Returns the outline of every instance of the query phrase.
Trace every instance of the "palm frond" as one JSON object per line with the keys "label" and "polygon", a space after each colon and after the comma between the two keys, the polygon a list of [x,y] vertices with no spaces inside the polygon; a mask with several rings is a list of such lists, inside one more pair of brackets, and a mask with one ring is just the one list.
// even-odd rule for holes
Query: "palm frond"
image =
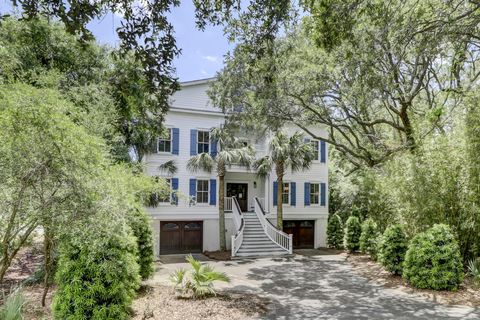
{"label": "palm frond", "polygon": [[215,159],[208,153],[201,153],[189,159],[187,163],[187,169],[193,172],[197,172],[203,170],[207,172],[212,172],[215,165]]}
{"label": "palm frond", "polygon": [[177,173],[178,169],[178,168],[176,165],[174,160],[170,160],[160,165],[158,168],[160,171],[171,175],[175,175]]}
{"label": "palm frond", "polygon": [[273,162],[271,157],[269,156],[265,156],[265,157],[258,159],[254,164],[254,168],[256,172],[257,176],[258,176],[262,178],[266,177],[272,170],[273,166]]}

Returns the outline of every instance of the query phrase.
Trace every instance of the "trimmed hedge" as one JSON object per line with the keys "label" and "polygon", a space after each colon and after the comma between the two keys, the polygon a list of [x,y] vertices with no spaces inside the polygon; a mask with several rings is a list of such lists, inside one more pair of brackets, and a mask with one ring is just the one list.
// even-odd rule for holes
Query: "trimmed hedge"
{"label": "trimmed hedge", "polygon": [[390,272],[397,274],[402,274],[403,263],[407,249],[408,243],[407,239],[402,226],[400,225],[392,225],[387,228],[384,233],[381,239],[379,247],[379,259],[382,265]]}
{"label": "trimmed hedge", "polygon": [[343,239],[344,235],[343,226],[342,220],[338,214],[334,214],[329,217],[328,221],[327,230],[327,243],[330,248],[341,249],[343,246]]}
{"label": "trimmed hedge", "polygon": [[403,272],[403,276],[412,286],[423,289],[446,290],[456,290],[463,281],[464,274],[462,260],[458,243],[454,236],[450,227],[443,224],[436,224],[431,228],[424,232],[418,234],[412,239],[405,257]]}
{"label": "trimmed hedge", "polygon": [[377,242],[379,234],[377,229],[377,225],[373,219],[370,218],[365,220],[362,224],[361,228],[360,245],[360,250],[364,253],[369,254],[372,259],[376,260],[377,256]]}
{"label": "trimmed hedge", "polygon": [[344,242],[344,246],[349,252],[353,252],[358,250],[360,246],[360,242],[359,242],[361,234],[361,225],[358,217],[354,216],[350,216],[347,220],[345,226]]}
{"label": "trimmed hedge", "polygon": [[129,221],[129,225],[131,228],[136,239],[137,245],[137,259],[140,269],[140,275],[143,280],[147,279],[154,274],[154,241],[153,232],[151,226],[151,220],[143,210],[135,208],[130,214]]}
{"label": "trimmed hedge", "polygon": [[53,312],[56,319],[82,320],[87,319],[109,320],[128,319],[130,307],[140,283],[139,269],[136,259],[136,247],[135,238],[126,232],[124,227],[117,228],[113,225],[111,230],[103,228],[104,232],[95,232],[87,228],[77,233],[74,237],[63,242],[60,249],[60,255],[56,277],[58,289],[53,302]]}

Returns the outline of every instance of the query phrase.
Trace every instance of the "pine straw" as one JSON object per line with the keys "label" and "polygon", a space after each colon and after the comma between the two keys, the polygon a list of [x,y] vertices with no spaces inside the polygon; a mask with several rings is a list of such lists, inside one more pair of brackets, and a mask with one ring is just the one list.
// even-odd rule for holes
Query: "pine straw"
{"label": "pine straw", "polygon": [[231,320],[242,319],[257,319],[266,313],[267,300],[254,295],[249,294],[230,292],[223,292],[215,297],[211,297],[204,299],[197,299],[177,297],[172,287],[158,285],[154,287],[144,287],[141,294],[140,293],[133,305],[134,319],[139,320],[153,319],[158,320],[166,319],[171,320],[175,319],[206,320],[220,320],[227,319]]}
{"label": "pine straw", "polygon": [[479,288],[475,286],[471,278],[466,278],[460,289],[454,292],[448,291],[439,291],[413,288],[400,276],[393,275],[385,270],[380,264],[370,259],[368,255],[358,254],[349,254],[346,259],[352,266],[355,271],[366,278],[382,285],[386,287],[398,289],[404,292],[422,297],[428,300],[448,305],[465,305],[473,307],[477,307],[480,306],[480,293]]}

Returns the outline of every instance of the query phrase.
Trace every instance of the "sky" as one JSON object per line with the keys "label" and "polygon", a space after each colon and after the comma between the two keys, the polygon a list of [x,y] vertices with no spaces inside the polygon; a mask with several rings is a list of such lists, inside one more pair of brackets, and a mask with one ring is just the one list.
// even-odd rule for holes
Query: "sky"
{"label": "sky", "polygon": [[[228,51],[233,49],[233,44],[229,43],[221,27],[215,27],[209,26],[203,32],[196,29],[195,22],[194,7],[191,0],[182,0],[180,6],[173,9],[169,17],[170,22],[173,24],[178,48],[182,50],[180,56],[175,59],[174,63],[179,81],[187,81],[213,77],[218,70],[222,69],[223,57]],[[88,29],[92,31],[98,42],[115,46],[118,42],[115,29],[119,26],[121,17],[113,14],[109,13],[100,20],[96,20],[89,23]],[[11,0],[0,0],[0,13],[12,12]]]}
{"label": "sky", "polygon": [[[214,27],[210,26],[203,31],[196,30],[195,21],[194,8],[192,1],[184,0],[179,7],[173,9],[169,19],[174,27],[177,45],[182,51],[180,55],[174,62],[177,72],[177,76],[180,81],[187,81],[213,77],[215,73],[221,69],[223,62],[223,57],[228,51],[233,49],[233,44],[229,43],[221,27]],[[121,17],[109,14],[99,21],[94,21],[89,24],[89,28],[94,34],[99,42],[114,45],[118,43],[118,39],[116,35],[115,28],[119,26]]]}

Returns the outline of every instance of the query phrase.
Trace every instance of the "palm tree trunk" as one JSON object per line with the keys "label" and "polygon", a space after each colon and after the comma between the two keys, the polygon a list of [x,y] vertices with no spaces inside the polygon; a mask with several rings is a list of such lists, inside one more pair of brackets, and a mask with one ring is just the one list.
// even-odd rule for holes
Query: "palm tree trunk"
{"label": "palm tree trunk", "polygon": [[219,174],[219,228],[219,234],[220,250],[225,252],[226,248],[225,223],[224,198],[225,198],[224,191],[224,178],[225,180],[224,174]]}
{"label": "palm tree trunk", "polygon": [[278,185],[277,192],[277,227],[279,230],[283,230],[283,175],[278,175],[277,178]]}

